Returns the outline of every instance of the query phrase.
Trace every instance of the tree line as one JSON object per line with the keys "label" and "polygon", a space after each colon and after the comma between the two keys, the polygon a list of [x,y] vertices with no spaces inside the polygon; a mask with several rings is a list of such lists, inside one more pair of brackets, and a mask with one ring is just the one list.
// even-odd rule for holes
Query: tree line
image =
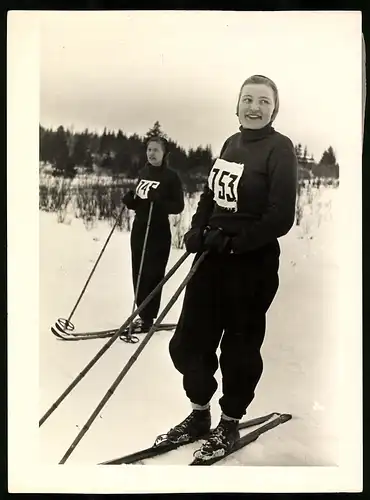
{"label": "tree line", "polygon": [[[60,126],[55,130],[39,125],[39,154],[40,164],[51,164],[53,176],[74,177],[78,171],[88,173],[103,172],[113,176],[122,176],[128,178],[135,178],[139,169],[143,166],[146,160],[146,151],[145,144],[149,138],[158,135],[166,138],[168,143],[169,157],[169,165],[179,173],[186,188],[190,191],[198,189],[206,178],[214,160],[212,149],[210,145],[191,148],[187,151],[162,131],[160,123],[157,121],[144,137],[134,134],[128,136],[122,130],[112,131],[105,129],[102,134],[86,130],[82,132],[76,132]],[[307,145],[297,144],[295,148],[299,163],[299,178],[306,178],[319,177],[339,179],[339,168],[333,148],[329,146],[322,155],[320,160],[317,164],[313,156],[308,153]]]}
{"label": "tree line", "polygon": [[308,152],[307,145],[303,148],[301,143],[300,143],[294,147],[298,160],[300,177],[304,179],[309,178],[339,179],[339,167],[333,147],[329,146],[323,153],[319,162],[316,164],[313,154],[309,155]]}

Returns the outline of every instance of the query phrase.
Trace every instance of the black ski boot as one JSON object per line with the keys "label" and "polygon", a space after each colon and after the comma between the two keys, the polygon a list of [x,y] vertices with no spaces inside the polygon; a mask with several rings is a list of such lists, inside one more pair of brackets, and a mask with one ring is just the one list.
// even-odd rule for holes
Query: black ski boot
{"label": "black ski boot", "polygon": [[205,410],[193,410],[190,415],[179,424],[172,428],[168,432],[165,436],[167,440],[173,443],[185,443],[206,437],[209,433],[211,426],[211,416],[210,409]]}
{"label": "black ski boot", "polygon": [[222,456],[231,451],[235,443],[240,437],[238,426],[239,422],[234,420],[228,420],[221,418],[221,419],[218,425],[211,433],[209,437],[199,450],[195,451],[194,456],[196,460],[202,461],[206,461],[213,458]]}
{"label": "black ski boot", "polygon": [[149,332],[149,331],[153,325],[153,321],[149,321],[139,318],[133,322],[130,330],[130,327],[127,327],[124,333],[127,334],[131,330],[131,334],[141,334]]}

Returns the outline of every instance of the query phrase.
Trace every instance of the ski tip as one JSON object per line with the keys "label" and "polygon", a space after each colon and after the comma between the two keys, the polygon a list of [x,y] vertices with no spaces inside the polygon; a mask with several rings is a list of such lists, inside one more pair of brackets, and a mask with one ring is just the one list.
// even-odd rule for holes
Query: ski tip
{"label": "ski tip", "polygon": [[282,423],[284,423],[292,419],[292,414],[284,413],[282,414],[280,414],[280,419]]}
{"label": "ski tip", "polygon": [[289,420],[292,419],[292,414],[286,413],[275,412],[271,414],[271,417],[278,418],[282,421],[284,422]]}
{"label": "ski tip", "polygon": [[194,460],[194,461],[189,464],[189,466],[195,466],[208,465],[203,462],[205,461],[201,461],[197,459]]}
{"label": "ski tip", "polygon": [[61,334],[56,331],[53,326],[50,328],[51,331],[56,337],[61,338],[62,338]]}

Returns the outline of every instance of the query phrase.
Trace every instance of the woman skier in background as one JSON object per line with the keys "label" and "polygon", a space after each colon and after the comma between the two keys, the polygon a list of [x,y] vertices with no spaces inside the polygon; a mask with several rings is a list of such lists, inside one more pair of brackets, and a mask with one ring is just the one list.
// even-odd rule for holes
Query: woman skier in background
{"label": "woman skier in background", "polygon": [[[260,351],[265,336],[266,314],[277,292],[279,283],[278,273],[280,249],[278,238],[288,233],[294,222],[297,178],[297,160],[291,139],[274,130],[272,124],[279,110],[279,97],[276,85],[267,77],[255,75],[246,80],[241,87],[237,104],[237,114],[241,130],[227,139],[210,172],[189,230],[184,236],[187,252],[196,253],[194,263],[205,250],[210,251],[186,288],[182,311],[177,328],[170,342],[170,354],[175,367],[183,376],[183,386],[193,410],[188,417],[166,434],[167,439],[176,443],[207,437],[205,442],[194,456],[202,461],[228,453],[239,437],[238,424],[254,397],[254,392],[262,373],[263,367]],[[218,387],[214,377],[219,361],[221,369],[223,394],[219,402],[222,412],[221,420],[213,432],[209,433],[211,425],[210,401]],[[219,344],[221,350],[220,361],[216,354]]]}
{"label": "woman skier in background", "polygon": [[[121,200],[128,208],[136,211],[131,233],[131,250],[132,274],[134,290],[137,291],[137,306],[139,306],[164,277],[171,246],[171,234],[169,218],[169,214],[180,214],[184,208],[184,198],[182,185],[178,174],[167,166],[167,141],[161,137],[153,137],[148,140],[147,147],[147,164],[140,170],[135,191],[129,190]],[[136,334],[148,332],[158,314],[161,298],[161,290],[153,298],[141,312],[138,319],[132,325],[131,332]],[[147,242],[144,251],[144,260],[140,280],[138,284],[139,271],[151,202],[153,206]]]}

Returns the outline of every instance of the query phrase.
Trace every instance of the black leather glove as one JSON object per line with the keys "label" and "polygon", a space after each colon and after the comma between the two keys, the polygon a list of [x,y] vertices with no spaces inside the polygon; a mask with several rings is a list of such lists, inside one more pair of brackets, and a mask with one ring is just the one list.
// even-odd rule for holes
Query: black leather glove
{"label": "black leather glove", "polygon": [[245,253],[247,250],[246,246],[247,242],[247,240],[244,234],[239,234],[231,239],[231,243],[230,246],[232,253],[238,254]]}
{"label": "black leather glove", "polygon": [[132,208],[134,205],[136,200],[135,199],[135,193],[133,190],[129,190],[122,198],[122,203],[128,207],[126,208]]}
{"label": "black leather glove", "polygon": [[160,198],[159,188],[155,188],[151,187],[148,192],[148,200],[151,202],[155,202],[159,200]]}
{"label": "black leather glove", "polygon": [[231,249],[231,239],[229,236],[225,235],[224,231],[220,228],[212,228],[207,231],[204,238],[204,249],[211,252],[224,253],[230,253]]}
{"label": "black leather glove", "polygon": [[203,247],[203,243],[205,227],[194,227],[189,230],[184,236],[184,241],[186,249],[189,253],[195,253],[202,252],[204,248]]}

